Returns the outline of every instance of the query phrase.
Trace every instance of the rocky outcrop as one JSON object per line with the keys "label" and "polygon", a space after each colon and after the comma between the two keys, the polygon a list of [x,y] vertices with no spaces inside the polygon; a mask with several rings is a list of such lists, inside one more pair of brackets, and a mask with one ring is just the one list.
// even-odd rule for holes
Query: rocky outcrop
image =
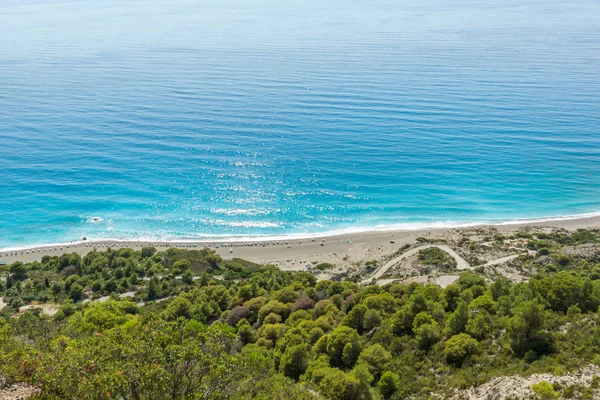
{"label": "rocky outcrop", "polygon": [[[590,365],[582,369],[558,376],[547,373],[543,374],[534,374],[528,377],[518,376],[511,376],[497,377],[482,385],[463,391],[458,392],[451,398],[454,400],[498,400],[521,399],[535,398],[535,394],[531,388],[532,385],[543,381],[549,382],[555,386],[566,387],[574,385],[580,385],[584,387],[589,387],[592,383],[594,376],[600,377],[600,368],[594,365]],[[600,394],[600,389],[596,394]]]}
{"label": "rocky outcrop", "polygon": [[38,394],[39,390],[33,386],[22,384],[14,384],[1,389],[0,390],[0,399],[5,400],[25,400],[37,394]]}

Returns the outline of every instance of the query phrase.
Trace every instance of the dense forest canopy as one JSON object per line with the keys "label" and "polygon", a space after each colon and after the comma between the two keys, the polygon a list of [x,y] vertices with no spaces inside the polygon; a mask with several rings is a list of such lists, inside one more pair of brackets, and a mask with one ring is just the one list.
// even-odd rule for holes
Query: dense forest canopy
{"label": "dense forest canopy", "polygon": [[[170,248],[162,253],[153,248],[93,251],[83,257],[74,253],[30,263],[14,262],[2,271],[0,295],[6,305],[0,312],[0,384],[24,382],[38,388],[39,399],[372,399],[445,398],[497,376],[541,372],[562,374],[592,363],[600,364],[600,316],[600,254],[584,257],[559,251],[565,247],[599,242],[599,231],[582,230],[572,233],[524,236],[537,255],[520,255],[519,267],[537,269],[528,282],[512,283],[502,277],[491,281],[481,274],[469,272],[447,287],[412,283],[362,286],[350,280],[319,280],[310,272],[285,272],[271,265],[259,265],[239,259],[224,261],[210,249],[190,250]],[[535,387],[536,394],[570,398],[593,398],[595,386],[554,387],[549,384]],[[453,263],[445,255],[434,249],[419,254],[427,263]],[[58,311],[49,315],[40,309],[21,310],[24,304],[58,304]]]}

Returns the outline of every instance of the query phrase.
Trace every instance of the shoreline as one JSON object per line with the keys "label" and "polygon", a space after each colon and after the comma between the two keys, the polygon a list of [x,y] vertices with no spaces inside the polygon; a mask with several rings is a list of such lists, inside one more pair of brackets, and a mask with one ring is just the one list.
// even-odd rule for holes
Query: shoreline
{"label": "shoreline", "polygon": [[238,235],[218,234],[196,237],[168,238],[159,238],[145,237],[129,239],[110,238],[84,239],[79,239],[68,241],[16,246],[0,247],[0,253],[29,250],[43,248],[91,243],[171,243],[192,244],[217,242],[222,243],[256,242],[290,240],[304,240],[353,235],[367,235],[377,233],[395,232],[442,231],[454,229],[480,227],[496,227],[500,229],[505,226],[510,227],[535,226],[545,225],[552,226],[562,226],[564,221],[567,227],[584,220],[582,227],[588,226],[586,221],[596,219],[600,222],[600,212],[550,217],[532,218],[526,218],[502,221],[482,221],[458,223],[454,224],[441,222],[436,222],[429,224],[402,224],[368,227],[353,227],[313,233],[302,233],[254,235]]}
{"label": "shoreline", "polygon": [[276,234],[272,237],[227,239],[223,238],[215,238],[211,240],[103,240],[75,241],[68,243],[34,246],[17,249],[0,249],[0,259],[8,264],[17,261],[27,262],[38,261],[45,256],[57,256],[74,252],[83,256],[95,248],[99,250],[126,248],[137,250],[147,246],[151,246],[161,250],[171,247],[177,248],[200,249],[207,247],[213,250],[224,259],[240,258],[259,263],[288,261],[306,258],[330,259],[332,255],[337,257],[341,254],[346,254],[348,258],[358,260],[366,255],[371,248],[392,242],[403,243],[420,236],[460,229],[493,227],[501,231],[508,231],[526,227],[548,227],[572,230],[583,228],[600,228],[600,215],[551,220],[529,221],[525,220],[512,223],[486,224],[472,224],[453,227],[436,227],[417,229],[368,230],[355,232],[346,232],[329,235],[319,234],[294,237]]}

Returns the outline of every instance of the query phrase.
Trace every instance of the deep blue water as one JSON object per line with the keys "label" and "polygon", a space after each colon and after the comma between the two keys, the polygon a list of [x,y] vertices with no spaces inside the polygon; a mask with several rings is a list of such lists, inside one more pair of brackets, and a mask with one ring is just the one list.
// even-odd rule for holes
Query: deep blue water
{"label": "deep blue water", "polygon": [[551,217],[600,212],[600,5],[597,1],[519,0],[496,1],[368,0],[200,0],[1,0],[0,5],[0,248],[90,238],[179,238],[311,233],[398,226],[450,225],[462,223]]}

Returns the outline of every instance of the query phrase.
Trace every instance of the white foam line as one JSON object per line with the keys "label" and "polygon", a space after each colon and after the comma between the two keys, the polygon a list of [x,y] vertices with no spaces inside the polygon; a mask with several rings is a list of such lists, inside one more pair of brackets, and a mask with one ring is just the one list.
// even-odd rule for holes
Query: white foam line
{"label": "white foam line", "polygon": [[233,243],[244,242],[255,242],[279,240],[295,240],[339,236],[371,232],[412,231],[431,229],[446,229],[482,226],[501,226],[575,220],[600,217],[600,212],[592,213],[548,217],[505,220],[493,220],[460,222],[451,220],[428,223],[406,223],[365,227],[351,227],[335,230],[319,232],[309,232],[288,234],[256,235],[207,234],[194,237],[185,237],[179,238],[166,236],[158,237],[143,237],[127,239],[119,238],[108,238],[100,237],[68,242],[45,244],[36,244],[13,247],[0,248],[1,252],[12,251],[24,251],[32,249],[56,247],[62,247],[69,246],[82,244],[113,243],[150,244],[155,243],[166,244],[179,243],[183,244],[202,243],[210,244],[214,242],[229,242]]}

